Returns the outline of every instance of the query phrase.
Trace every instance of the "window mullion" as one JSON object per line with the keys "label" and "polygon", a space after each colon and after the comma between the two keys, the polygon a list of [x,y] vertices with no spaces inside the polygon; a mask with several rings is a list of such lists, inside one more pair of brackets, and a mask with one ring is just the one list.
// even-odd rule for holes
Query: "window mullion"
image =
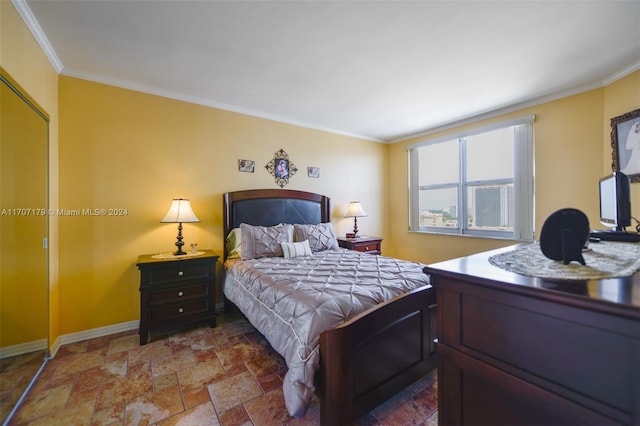
{"label": "window mullion", "polygon": [[409,150],[409,169],[410,173],[409,178],[409,206],[410,204],[409,213],[409,230],[419,230],[419,192],[420,191],[419,184],[419,157],[417,149]]}
{"label": "window mullion", "polygon": [[427,185],[423,185],[419,186],[419,189],[422,190],[443,189],[448,188],[457,188],[460,184],[456,182],[457,183],[447,183],[439,184]]}
{"label": "window mullion", "polygon": [[467,181],[466,184],[467,188],[475,186],[496,185],[510,184],[514,183],[514,179],[512,178],[506,178],[502,179],[493,179],[473,181]]}
{"label": "window mullion", "polygon": [[466,138],[459,138],[459,178],[458,201],[459,210],[458,213],[458,229],[462,235],[467,227],[468,216],[467,197],[465,196],[467,188],[466,182],[467,178],[467,159]]}

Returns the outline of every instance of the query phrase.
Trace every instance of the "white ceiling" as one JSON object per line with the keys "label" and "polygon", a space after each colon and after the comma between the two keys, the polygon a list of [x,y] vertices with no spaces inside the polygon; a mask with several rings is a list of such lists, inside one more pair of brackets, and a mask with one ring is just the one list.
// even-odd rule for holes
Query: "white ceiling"
{"label": "white ceiling", "polygon": [[559,1],[398,1],[334,1],[46,0],[12,0],[60,73],[271,119],[381,141],[397,140],[462,120],[598,87],[640,68],[640,0]]}

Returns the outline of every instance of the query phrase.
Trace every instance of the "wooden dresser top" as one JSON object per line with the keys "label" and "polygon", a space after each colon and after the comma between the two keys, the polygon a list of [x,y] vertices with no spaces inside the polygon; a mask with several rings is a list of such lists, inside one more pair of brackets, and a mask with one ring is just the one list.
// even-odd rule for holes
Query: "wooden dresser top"
{"label": "wooden dresser top", "polygon": [[436,277],[433,281],[433,285],[438,289],[440,278],[450,277],[457,280],[507,291],[564,303],[569,305],[580,306],[588,306],[599,310],[630,314],[634,317],[640,316],[640,271],[629,277],[592,280],[565,280],[533,277],[519,274],[502,269],[491,264],[488,259],[494,255],[515,249],[517,245],[432,264],[424,268],[425,272]]}

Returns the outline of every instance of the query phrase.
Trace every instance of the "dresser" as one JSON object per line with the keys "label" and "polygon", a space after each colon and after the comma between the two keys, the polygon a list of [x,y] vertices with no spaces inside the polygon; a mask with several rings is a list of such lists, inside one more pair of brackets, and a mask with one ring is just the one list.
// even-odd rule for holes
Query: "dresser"
{"label": "dresser", "polygon": [[153,255],[142,255],[138,257],[137,266],[140,271],[140,321],[139,332],[141,345],[146,344],[152,330],[208,320],[211,327],[215,327],[216,323],[215,301],[216,289],[216,264],[219,256],[210,250],[204,250],[204,254],[197,256],[190,256],[154,259]]}
{"label": "dresser", "polygon": [[363,236],[356,238],[337,238],[340,247],[348,249],[362,252],[375,255],[381,255],[381,243],[383,239],[378,237]]}
{"label": "dresser", "polygon": [[429,265],[424,271],[430,275],[437,293],[438,315],[438,416],[440,425],[604,425],[609,424],[640,425],[640,275],[615,279],[575,281],[534,278],[505,271],[490,264],[488,258],[512,247]]}

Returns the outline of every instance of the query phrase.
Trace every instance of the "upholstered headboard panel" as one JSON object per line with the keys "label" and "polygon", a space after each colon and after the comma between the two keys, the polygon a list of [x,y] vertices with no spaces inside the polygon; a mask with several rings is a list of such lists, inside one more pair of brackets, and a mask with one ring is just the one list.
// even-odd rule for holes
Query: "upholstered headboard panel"
{"label": "upholstered headboard panel", "polygon": [[321,210],[319,204],[308,200],[280,199],[261,199],[237,201],[233,204],[231,214],[233,228],[238,227],[241,223],[245,223],[253,225],[272,226],[282,223],[288,223],[292,224],[299,223],[305,224],[310,223],[315,224],[321,222]]}
{"label": "upholstered headboard panel", "polygon": [[225,238],[233,228],[239,227],[240,223],[246,223],[251,225],[272,226],[280,223],[301,224],[316,224],[330,221],[330,198],[319,194],[301,191],[278,189],[258,189],[224,193],[223,198],[223,208],[224,234]]}

